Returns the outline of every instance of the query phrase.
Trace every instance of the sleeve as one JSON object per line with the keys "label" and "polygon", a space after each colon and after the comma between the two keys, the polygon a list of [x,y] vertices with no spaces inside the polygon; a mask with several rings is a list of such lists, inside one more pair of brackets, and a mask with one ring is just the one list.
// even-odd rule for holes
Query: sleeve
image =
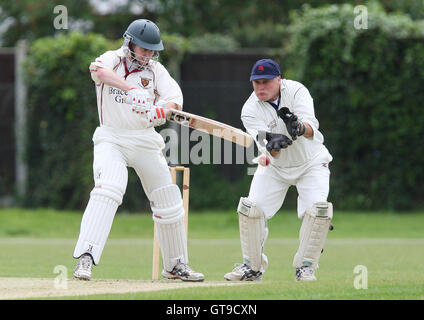
{"label": "sleeve", "polygon": [[310,125],[314,132],[314,135],[312,139],[317,141],[323,143],[324,139],[322,134],[319,130],[319,123],[315,116],[313,99],[310,94],[308,90],[305,86],[301,85],[294,91],[294,98],[293,113],[298,116],[301,121]]}
{"label": "sleeve", "polygon": [[100,56],[95,59],[96,60],[90,63],[89,69],[91,76],[93,80],[96,84],[100,83],[100,81],[96,75],[97,69],[97,67],[106,68],[113,70],[113,69],[117,64],[120,60],[118,56],[116,55],[114,51],[111,50],[106,52]]}
{"label": "sleeve", "polygon": [[99,67],[113,69],[120,60],[120,59],[115,53],[113,50],[110,50],[95,59],[90,65],[90,69],[91,71],[91,66],[95,67]]}
{"label": "sleeve", "polygon": [[173,102],[177,104],[183,108],[183,95],[180,87],[176,81],[171,76],[164,66],[158,63],[157,72],[156,76],[157,76],[156,90],[157,90],[161,101],[168,103],[169,102]]}
{"label": "sleeve", "polygon": [[247,132],[251,135],[255,142],[258,148],[261,153],[268,154],[265,146],[263,142],[258,142],[258,131],[270,131],[266,124],[264,120],[260,118],[260,116],[254,112],[254,108],[251,108],[251,104],[248,102],[242,107],[241,119],[243,124]]}

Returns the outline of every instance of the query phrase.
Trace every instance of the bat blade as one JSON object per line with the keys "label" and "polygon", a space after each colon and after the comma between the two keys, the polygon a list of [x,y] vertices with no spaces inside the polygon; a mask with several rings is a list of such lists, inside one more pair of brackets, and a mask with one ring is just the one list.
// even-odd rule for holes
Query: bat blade
{"label": "bat blade", "polygon": [[181,125],[189,127],[193,129],[198,130],[223,139],[227,140],[247,148],[251,146],[253,142],[253,138],[248,134],[240,129],[231,126],[214,120],[193,114],[186,112],[174,109],[167,109],[167,119],[170,121],[175,122]]}
{"label": "bat blade", "polygon": [[[254,140],[249,134],[239,129],[212,119],[207,118],[186,112],[180,110],[164,108],[166,114],[167,120],[177,123],[181,125],[189,127],[232,142],[247,148],[251,146]],[[127,102],[125,97],[122,101],[130,105],[132,103]]]}

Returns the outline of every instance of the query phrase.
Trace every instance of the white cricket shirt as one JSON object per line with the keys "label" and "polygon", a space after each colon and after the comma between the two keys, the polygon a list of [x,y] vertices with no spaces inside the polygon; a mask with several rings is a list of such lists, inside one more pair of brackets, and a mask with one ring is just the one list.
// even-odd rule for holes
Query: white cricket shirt
{"label": "white cricket shirt", "polygon": [[[140,69],[136,69],[126,58],[122,48],[121,49],[108,51],[97,58],[90,65],[90,71],[93,72],[98,67],[107,68],[112,70],[118,75],[132,84],[136,88],[144,90],[148,93],[152,103],[156,103],[160,100],[164,102],[174,102],[182,107],[183,103],[183,97],[182,92],[179,86],[161,63],[153,61]],[[123,102],[123,98],[127,96],[127,92],[108,85],[91,76],[96,84],[97,103],[100,125],[119,129],[136,130],[143,129],[148,127],[148,123],[144,115],[137,114],[133,112],[131,106]]]}
{"label": "white cricket shirt", "polygon": [[272,165],[282,168],[290,168],[304,165],[318,156],[323,156],[329,162],[333,159],[324,145],[324,138],[322,134],[319,130],[319,122],[315,117],[313,100],[307,88],[297,81],[282,79],[280,89],[281,96],[278,108],[286,107],[293,113],[303,122],[308,123],[312,128],[314,132],[313,138],[298,137],[288,148],[282,149],[278,158],[274,158],[269,154],[264,146],[260,145],[256,139],[259,131],[264,131],[283,134],[291,138],[282,119],[278,117],[277,112],[268,102],[264,102],[258,99],[254,91],[243,106],[241,114],[241,119],[247,131],[255,140],[259,150],[263,153],[268,154]]}

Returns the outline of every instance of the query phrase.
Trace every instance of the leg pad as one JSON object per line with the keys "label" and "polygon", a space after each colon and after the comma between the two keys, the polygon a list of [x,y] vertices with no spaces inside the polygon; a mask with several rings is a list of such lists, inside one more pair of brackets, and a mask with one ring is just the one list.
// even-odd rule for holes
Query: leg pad
{"label": "leg pad", "polygon": [[319,258],[323,248],[330,227],[333,214],[333,207],[331,202],[319,202],[314,204],[311,208],[307,210],[303,218],[299,238],[300,241],[299,248],[294,258],[293,265],[294,267],[299,268],[302,266],[311,266],[313,269],[317,267]]}
{"label": "leg pad", "polygon": [[255,271],[259,271],[264,272],[268,264],[268,260],[264,252],[264,245],[268,235],[268,230],[265,217],[262,211],[251,201],[247,198],[241,197],[237,210],[239,218],[239,227],[241,244],[244,263],[250,266]]}

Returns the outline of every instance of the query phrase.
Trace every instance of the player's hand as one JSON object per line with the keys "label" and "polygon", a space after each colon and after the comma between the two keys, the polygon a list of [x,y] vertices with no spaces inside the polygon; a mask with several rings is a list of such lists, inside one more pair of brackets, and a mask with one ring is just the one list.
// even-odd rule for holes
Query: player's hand
{"label": "player's hand", "polygon": [[152,108],[145,110],[145,112],[149,127],[154,127],[162,125],[166,123],[166,112],[165,108],[156,106],[152,107]]}
{"label": "player's hand", "polygon": [[293,141],[297,139],[297,137],[304,134],[306,130],[306,128],[304,124],[300,121],[296,115],[291,112],[290,111],[287,107],[282,107],[284,108],[279,109],[277,113],[279,117],[283,120],[286,126],[287,130],[291,137],[292,137]]}
{"label": "player's hand", "polygon": [[147,93],[140,89],[134,88],[133,88],[128,91],[128,95],[126,99],[126,103],[132,105],[132,111],[138,113],[144,113],[146,109],[150,109],[152,107],[149,96]]}
{"label": "player's hand", "polygon": [[275,151],[279,151],[286,148],[290,145],[292,144],[292,140],[286,136],[282,134],[266,132],[266,133],[265,137],[267,141],[266,148],[270,153],[273,149]]}

